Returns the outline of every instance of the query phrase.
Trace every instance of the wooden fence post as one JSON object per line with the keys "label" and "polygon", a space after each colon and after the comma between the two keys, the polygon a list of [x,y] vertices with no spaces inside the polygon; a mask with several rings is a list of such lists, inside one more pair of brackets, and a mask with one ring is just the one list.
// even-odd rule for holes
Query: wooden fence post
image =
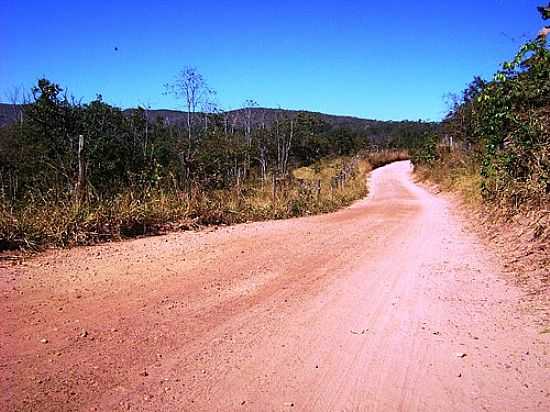
{"label": "wooden fence post", "polygon": [[316,194],[317,202],[321,201],[320,200],[321,188],[321,181],[319,178],[317,181]]}
{"label": "wooden fence post", "polygon": [[83,135],[79,135],[78,148],[78,173],[77,192],[78,200],[81,201],[85,199],[87,186],[86,167],[85,157],[84,153],[85,145],[85,140]]}

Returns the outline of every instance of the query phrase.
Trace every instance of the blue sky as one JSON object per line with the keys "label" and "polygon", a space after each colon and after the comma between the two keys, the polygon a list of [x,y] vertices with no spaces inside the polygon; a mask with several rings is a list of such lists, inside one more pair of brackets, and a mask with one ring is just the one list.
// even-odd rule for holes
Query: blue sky
{"label": "blue sky", "polygon": [[197,67],[217,92],[219,104],[225,109],[239,107],[245,99],[253,99],[263,106],[300,109],[381,119],[440,119],[446,110],[443,97],[446,93],[460,91],[475,74],[490,77],[503,61],[511,57],[522,42],[536,34],[543,24],[535,9],[543,0],[413,1],[210,1],[50,1],[0,0],[0,94],[19,84],[28,88],[41,76],[65,86],[73,95],[86,101],[101,93],[107,102],[124,107],[149,104],[152,108],[178,108],[179,102],[162,94],[164,85],[182,68],[189,65]]}

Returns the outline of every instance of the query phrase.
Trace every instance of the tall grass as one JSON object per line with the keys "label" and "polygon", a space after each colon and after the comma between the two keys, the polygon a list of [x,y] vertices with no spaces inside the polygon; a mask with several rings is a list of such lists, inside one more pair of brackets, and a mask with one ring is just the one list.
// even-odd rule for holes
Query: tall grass
{"label": "tall grass", "polygon": [[[513,223],[522,228],[521,232],[530,238],[530,241],[550,242],[550,211],[547,203],[540,203],[538,194],[531,196],[536,200],[517,203],[509,201],[515,193],[511,190],[505,191],[497,198],[488,199],[482,194],[483,178],[480,173],[482,167],[480,158],[474,154],[457,149],[451,151],[448,147],[439,147],[437,160],[429,164],[415,164],[415,173],[422,180],[434,183],[441,189],[459,194],[472,211],[478,211],[485,222],[500,223],[507,225]],[[522,185],[523,190],[527,190],[529,181]]]}
{"label": "tall grass", "polygon": [[465,202],[474,206],[478,206],[482,204],[481,188],[480,163],[475,156],[468,155],[459,150],[450,151],[447,147],[439,148],[438,155],[438,160],[429,164],[415,164],[415,171],[417,176],[424,181],[430,181],[436,184],[443,190],[456,192],[462,195]]}
{"label": "tall grass", "polygon": [[252,182],[229,189],[205,191],[195,187],[189,194],[159,189],[139,190],[129,188],[112,199],[87,202],[79,202],[69,195],[65,199],[53,201],[32,199],[16,205],[0,201],[0,249],[39,249],[50,246],[64,247],[102,242],[136,236],[160,233],[172,230],[190,229],[205,225],[233,224],[251,221],[278,219],[330,212],[347,205],[367,194],[366,176],[372,169],[394,161],[407,159],[406,152],[384,151],[375,153],[364,153],[357,157],[325,160],[305,168],[297,169],[286,179],[269,179],[264,182]]}

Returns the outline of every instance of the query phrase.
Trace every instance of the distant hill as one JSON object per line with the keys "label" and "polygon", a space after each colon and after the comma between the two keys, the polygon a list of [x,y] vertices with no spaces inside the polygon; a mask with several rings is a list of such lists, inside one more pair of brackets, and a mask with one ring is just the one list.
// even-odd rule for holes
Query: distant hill
{"label": "distant hill", "polygon": [[[395,136],[395,131],[407,126],[416,124],[416,122],[406,121],[382,121],[348,116],[334,115],[316,112],[280,109],[266,108],[253,108],[251,109],[253,125],[264,124],[269,127],[275,122],[276,116],[285,116],[289,118],[294,118],[300,113],[305,113],[310,114],[319,118],[334,128],[347,128],[357,132],[366,132],[373,141],[380,141],[387,140],[389,136]],[[177,110],[158,109],[156,110],[147,110],[146,113],[149,120],[153,122],[160,118],[164,122],[168,124],[182,126],[186,126],[186,112]],[[16,122],[20,115],[22,110],[22,106],[4,103],[0,103],[0,127],[2,127]],[[238,128],[243,127],[248,109],[238,109],[225,112],[229,123]],[[132,109],[125,109],[124,112],[129,115],[136,110]],[[196,117],[203,116],[197,112]]]}
{"label": "distant hill", "polygon": [[[306,113],[317,117],[332,126],[337,127],[344,127],[356,130],[366,130],[373,125],[387,123],[385,122],[348,116],[334,115],[316,112],[281,109],[265,108],[252,108],[254,109],[238,109],[225,112],[230,121],[236,122],[239,125],[243,123],[246,116],[246,112],[250,110],[252,115],[253,123],[258,124],[264,123],[268,127],[274,123],[277,116],[285,116],[292,119],[301,113]],[[147,110],[148,118],[153,121],[159,118],[170,124],[185,125],[187,116],[186,112],[175,110]],[[126,109],[125,112],[129,113],[137,109]]]}
{"label": "distant hill", "polygon": [[0,128],[10,124],[15,123],[20,116],[23,108],[23,106],[3,103],[0,103]]}

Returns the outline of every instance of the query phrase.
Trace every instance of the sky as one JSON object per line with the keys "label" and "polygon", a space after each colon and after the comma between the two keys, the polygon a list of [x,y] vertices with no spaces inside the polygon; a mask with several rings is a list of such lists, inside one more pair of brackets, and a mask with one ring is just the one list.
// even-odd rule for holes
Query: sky
{"label": "sky", "polygon": [[77,98],[88,101],[100,93],[108,103],[125,108],[140,105],[155,108],[180,109],[183,103],[163,94],[163,86],[186,66],[196,67],[216,92],[218,104],[225,110],[239,108],[246,99],[253,99],[261,106],[305,110],[386,120],[440,120],[446,111],[445,94],[462,90],[476,74],[489,79],[503,61],[511,58],[522,43],[536,35],[543,23],[535,8],[544,0],[378,1],[285,1],[185,1],[123,0],[99,1],[0,0],[0,93],[4,102],[14,86],[29,89],[42,76],[61,85]]}

